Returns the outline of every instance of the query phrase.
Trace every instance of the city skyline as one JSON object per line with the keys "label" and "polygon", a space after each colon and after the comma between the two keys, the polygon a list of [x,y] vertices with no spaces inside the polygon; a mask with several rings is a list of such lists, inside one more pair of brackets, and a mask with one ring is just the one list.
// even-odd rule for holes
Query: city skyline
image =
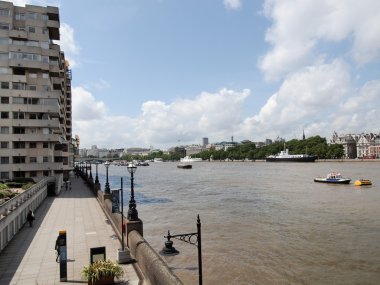
{"label": "city skyline", "polygon": [[[246,139],[257,141],[279,137],[287,139],[299,138],[303,128],[307,136],[319,135],[330,138],[334,131],[345,133],[370,132],[379,133],[380,127],[376,120],[380,109],[380,2],[367,0],[359,3],[352,1],[254,1],[234,0],[177,2],[172,0],[160,1],[126,1],[113,3],[101,2],[94,5],[89,1],[12,1],[17,5],[30,4],[58,6],[60,10],[61,32],[61,44],[73,72],[73,134],[79,134],[82,149],[95,144],[100,147],[117,148],[124,146],[153,146],[164,149],[179,141],[184,144],[198,143],[204,135],[215,141],[223,141],[233,136],[237,142]],[[83,13],[90,8],[90,13]]]}

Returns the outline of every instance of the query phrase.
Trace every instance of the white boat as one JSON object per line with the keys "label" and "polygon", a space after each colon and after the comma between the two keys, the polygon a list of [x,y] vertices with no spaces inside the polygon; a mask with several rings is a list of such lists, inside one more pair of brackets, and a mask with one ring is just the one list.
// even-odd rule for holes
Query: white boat
{"label": "white boat", "polygon": [[185,157],[180,159],[181,162],[198,162],[202,161],[202,158],[193,158],[190,156],[185,156]]}
{"label": "white boat", "polygon": [[341,184],[349,184],[351,180],[350,178],[344,178],[340,173],[334,172],[328,173],[326,177],[317,177],[313,180],[316,182],[324,183]]}
{"label": "white boat", "polygon": [[289,154],[289,153],[288,149],[284,149],[286,150],[282,151],[276,155],[270,155],[266,157],[266,161],[269,162],[315,162],[315,161],[317,158],[318,157],[306,154]]}

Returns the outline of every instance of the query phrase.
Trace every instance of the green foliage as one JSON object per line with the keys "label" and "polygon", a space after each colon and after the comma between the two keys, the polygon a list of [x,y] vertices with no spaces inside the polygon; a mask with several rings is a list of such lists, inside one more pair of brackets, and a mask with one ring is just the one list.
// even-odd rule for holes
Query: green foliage
{"label": "green foliage", "polygon": [[119,278],[123,276],[124,272],[123,273],[123,268],[118,264],[117,263],[110,260],[98,260],[98,261],[83,267],[82,272],[81,270],[83,280],[85,280],[91,283],[91,284],[98,280],[102,277],[112,276],[116,278]]}
{"label": "green foliage", "polygon": [[0,190],[6,189],[10,188],[5,184],[2,184],[1,182],[0,186]]}
{"label": "green foliage", "polygon": [[12,198],[16,196],[18,194],[11,191],[8,189],[1,189],[0,192],[0,199],[7,198]]}
{"label": "green foliage", "polygon": [[22,189],[25,190],[29,189],[30,188],[34,185],[34,183],[30,183],[29,181],[29,183],[22,185]]}
{"label": "green foliage", "polygon": [[8,182],[6,183],[9,188],[22,188],[23,184],[18,182]]}

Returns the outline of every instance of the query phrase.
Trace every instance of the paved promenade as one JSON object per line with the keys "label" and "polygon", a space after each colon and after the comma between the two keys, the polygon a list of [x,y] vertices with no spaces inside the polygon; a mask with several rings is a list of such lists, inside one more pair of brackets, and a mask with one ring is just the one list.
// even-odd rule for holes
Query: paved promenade
{"label": "paved promenade", "polygon": [[[121,247],[120,243],[99,204],[94,196],[80,178],[71,177],[72,185],[71,191],[62,191],[58,197],[48,197],[35,213],[36,219],[32,228],[26,224],[0,255],[0,284],[37,284],[41,285],[54,284],[71,284],[86,283],[81,278],[81,268],[89,263],[90,248],[106,246],[106,257],[115,261],[117,257],[117,249]],[[59,264],[55,260],[55,243],[59,230],[67,230],[68,261],[67,266],[67,282],[60,282]],[[133,265],[123,265],[125,270],[124,279],[117,284],[139,285],[139,280]]]}

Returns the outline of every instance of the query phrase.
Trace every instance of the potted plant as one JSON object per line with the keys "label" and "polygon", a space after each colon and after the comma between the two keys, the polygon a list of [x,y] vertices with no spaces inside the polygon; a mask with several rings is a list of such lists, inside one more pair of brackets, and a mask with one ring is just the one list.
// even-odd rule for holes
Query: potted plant
{"label": "potted plant", "polygon": [[117,263],[110,260],[98,260],[93,263],[83,267],[82,272],[81,270],[83,279],[87,281],[89,285],[99,285],[114,284],[114,278],[119,278],[123,276],[123,268]]}

